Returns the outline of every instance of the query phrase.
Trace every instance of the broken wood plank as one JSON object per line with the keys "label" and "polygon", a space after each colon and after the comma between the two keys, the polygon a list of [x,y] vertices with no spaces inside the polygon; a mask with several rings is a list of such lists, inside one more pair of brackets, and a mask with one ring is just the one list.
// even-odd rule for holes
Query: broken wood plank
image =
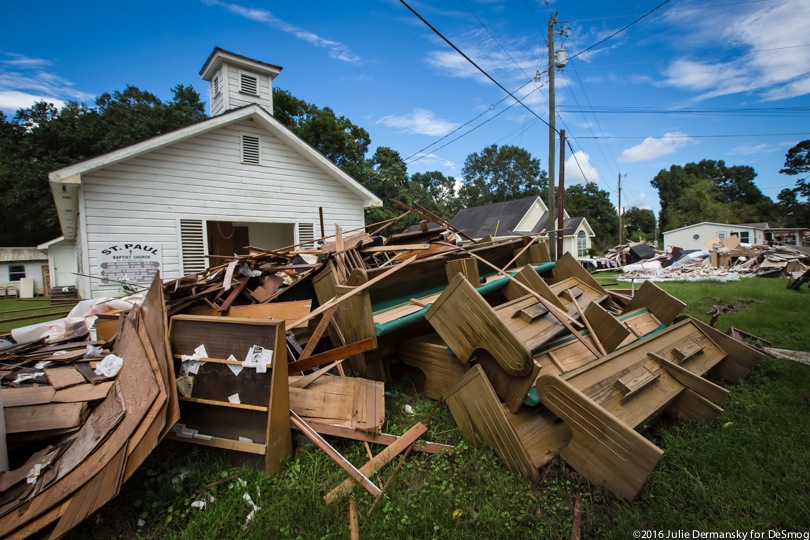
{"label": "broken wood plank", "polygon": [[[400,453],[404,451],[417,439],[427,432],[427,427],[419,421],[395,442],[376,455],[359,469],[364,476],[371,476],[378,471]],[[340,496],[351,491],[353,478],[349,478],[326,494],[323,499],[328,503],[334,502]]]}
{"label": "broken wood plank", "polygon": [[290,363],[288,366],[289,373],[297,373],[301,371],[322,365],[336,360],[343,359],[364,352],[375,349],[376,345],[374,338],[368,338],[363,340],[336,348],[328,351],[311,356],[306,359]]}
{"label": "broken wood plank", "polygon": [[71,428],[81,425],[82,416],[86,408],[86,403],[81,402],[77,403],[61,403],[14,407],[5,409],[6,432],[10,434],[28,432]]}
{"label": "broken wood plank", "polygon": [[84,383],[85,381],[84,377],[72,366],[64,366],[66,367],[45,368],[44,371],[46,376],[55,390],[57,390]]}
{"label": "broken wood plank", "polygon": [[[322,424],[314,422],[308,424],[319,433],[325,435],[389,446],[400,438],[393,434],[363,432],[342,426]],[[450,451],[455,447],[440,443],[419,440],[414,443],[414,450],[429,454],[442,453]],[[298,429],[295,425],[293,428]]]}
{"label": "broken wood plank", "polygon": [[110,388],[114,385],[114,381],[110,381],[97,384],[86,383],[56,391],[51,401],[64,403],[71,402],[88,401],[86,402],[102,400],[108,395]]}
{"label": "broken wood plank", "polygon": [[296,427],[319,448],[323,451],[356,481],[366,489],[371,494],[375,496],[379,495],[380,489],[365,475],[361,472],[336,450],[311,427],[294,412],[290,409],[290,421]]}
{"label": "broken wood plank", "polygon": [[39,386],[37,387],[13,388],[3,388],[2,393],[3,407],[7,409],[14,407],[50,403],[56,391],[50,386]]}
{"label": "broken wood plank", "polygon": [[299,361],[309,358],[326,330],[327,330],[329,324],[337,311],[339,306],[335,305],[323,312],[321,319],[316,327],[313,331],[305,347],[299,357]]}

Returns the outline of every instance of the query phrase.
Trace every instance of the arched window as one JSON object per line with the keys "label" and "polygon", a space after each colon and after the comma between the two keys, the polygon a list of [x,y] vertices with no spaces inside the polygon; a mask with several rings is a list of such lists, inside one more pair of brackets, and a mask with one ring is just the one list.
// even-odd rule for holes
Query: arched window
{"label": "arched window", "polygon": [[586,233],[581,230],[577,234],[577,249],[579,257],[583,257],[588,255],[587,250]]}

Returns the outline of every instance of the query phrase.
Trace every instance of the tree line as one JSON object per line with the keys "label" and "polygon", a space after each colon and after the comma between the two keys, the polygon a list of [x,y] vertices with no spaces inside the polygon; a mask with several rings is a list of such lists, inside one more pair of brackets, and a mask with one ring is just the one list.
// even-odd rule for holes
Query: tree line
{"label": "tree line", "polygon": [[[9,118],[0,111],[0,183],[6,196],[0,199],[0,246],[36,245],[59,235],[58,221],[49,188],[47,172],[207,119],[201,97],[192,87],[179,85],[172,89],[173,98],[165,102],[150,93],[129,85],[124,91],[100,94],[92,107],[68,101],[61,109],[41,101]],[[276,119],[387,203],[383,207],[367,209],[366,223],[375,223],[401,214],[400,209],[387,201],[392,198],[408,205],[419,204],[448,220],[460,209],[536,195],[547,200],[548,176],[541,163],[522,147],[491,145],[466,157],[459,179],[434,171],[407,174],[407,165],[397,150],[379,146],[369,157],[370,137],[366,130],[327,107],[320,107],[297,98],[284,89],[274,88],[274,115]],[[756,172],[749,166],[726,166],[724,162],[706,160],[660,171],[651,183],[658,191],[662,206],[658,220],[661,231],[700,221],[756,222],[769,221],[785,226],[810,226],[807,204],[810,189],[806,178],[798,181],[795,188],[783,190],[777,203],[764,196],[754,184]],[[565,191],[566,209],[571,216],[586,216],[595,233],[597,250],[605,250],[618,242],[618,217],[608,192],[591,183],[568,186]],[[656,217],[650,209],[630,208],[625,215],[625,237],[636,240],[655,238]],[[808,172],[810,141],[804,141],[788,152],[782,173],[798,175]],[[420,218],[410,215],[398,227],[414,223]]]}

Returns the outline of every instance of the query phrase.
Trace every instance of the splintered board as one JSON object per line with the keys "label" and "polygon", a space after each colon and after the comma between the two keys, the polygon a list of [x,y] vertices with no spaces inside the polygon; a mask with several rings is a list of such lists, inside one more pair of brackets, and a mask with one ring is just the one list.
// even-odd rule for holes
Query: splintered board
{"label": "splintered board", "polygon": [[359,430],[380,433],[384,419],[384,386],[382,382],[353,377],[323,376],[304,388],[290,387],[290,405],[292,410],[306,420],[320,424],[340,425]]}

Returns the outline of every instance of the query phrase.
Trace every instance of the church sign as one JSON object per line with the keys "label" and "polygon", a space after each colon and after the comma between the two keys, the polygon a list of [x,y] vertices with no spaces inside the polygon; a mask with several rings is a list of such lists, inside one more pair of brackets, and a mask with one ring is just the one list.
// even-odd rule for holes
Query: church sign
{"label": "church sign", "polygon": [[116,244],[101,249],[99,255],[99,266],[102,279],[102,283],[140,283],[147,284],[151,282],[160,268],[162,261],[160,250],[157,246],[142,243],[133,242]]}

